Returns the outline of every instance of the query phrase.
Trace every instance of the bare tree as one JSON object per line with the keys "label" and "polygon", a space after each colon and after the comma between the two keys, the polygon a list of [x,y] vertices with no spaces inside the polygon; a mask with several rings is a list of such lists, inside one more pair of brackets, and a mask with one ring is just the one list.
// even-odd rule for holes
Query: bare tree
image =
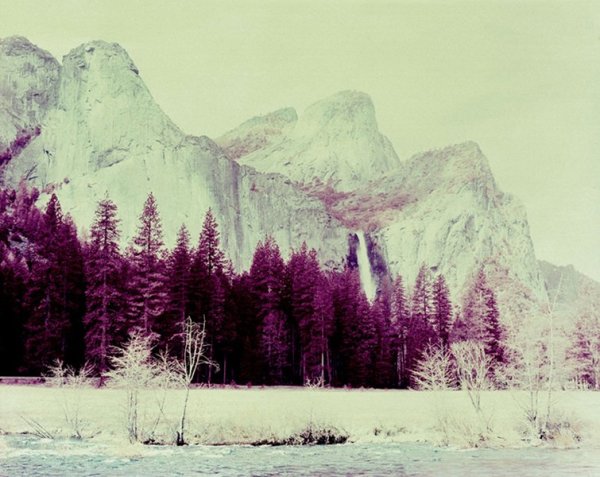
{"label": "bare tree", "polygon": [[428,345],[420,361],[419,360],[413,373],[413,377],[419,389],[435,391],[446,390],[454,387],[456,382],[454,365],[451,353],[444,346],[438,346]]}
{"label": "bare tree", "polygon": [[112,370],[106,373],[112,385],[125,389],[127,398],[126,403],[126,425],[130,441],[135,442],[140,440],[142,434],[139,423],[140,392],[144,389],[155,385],[157,377],[161,375],[161,366],[152,356],[154,336],[135,331],[130,334],[130,339],[123,348],[117,348],[117,354],[111,358]]}
{"label": "bare tree", "polygon": [[540,330],[536,333],[530,330],[538,329],[537,323],[530,322],[524,325],[513,337],[510,348],[510,359],[505,370],[508,377],[509,384],[515,389],[525,391],[527,399],[520,399],[516,396],[517,403],[521,408],[530,427],[538,435],[541,431],[541,394],[546,385],[549,364],[544,330]]}
{"label": "bare tree", "polygon": [[548,437],[552,419],[553,393],[556,386],[558,373],[557,360],[560,356],[556,349],[558,340],[555,313],[557,299],[562,287],[562,274],[561,276],[554,297],[545,304],[544,308],[531,313],[513,332],[508,344],[508,350],[509,358],[503,371],[508,385],[518,390],[526,391],[526,399],[519,398],[518,393],[515,398],[523,413],[533,435],[539,438]]}
{"label": "bare tree", "polygon": [[456,365],[457,373],[461,387],[466,391],[473,407],[479,417],[483,419],[481,404],[481,392],[490,388],[489,376],[492,369],[492,359],[487,355],[483,344],[476,341],[468,340],[455,343],[451,346]]}
{"label": "bare tree", "polygon": [[185,322],[183,341],[184,345],[184,350],[182,359],[175,362],[174,371],[180,384],[184,386],[185,390],[185,394],[178,431],[176,439],[176,445],[185,445],[185,430],[187,410],[191,386],[198,369],[202,365],[206,365],[210,368],[214,367],[218,371],[218,365],[207,356],[207,352],[205,320],[200,324],[193,321],[189,316]]}
{"label": "bare tree", "polygon": [[87,423],[82,419],[81,415],[82,389],[91,386],[93,370],[92,366],[86,363],[81,369],[77,370],[70,366],[66,366],[62,360],[58,359],[49,367],[48,380],[51,385],[61,388],[62,394],[62,406],[64,418],[66,422],[70,427],[74,437],[81,439]]}

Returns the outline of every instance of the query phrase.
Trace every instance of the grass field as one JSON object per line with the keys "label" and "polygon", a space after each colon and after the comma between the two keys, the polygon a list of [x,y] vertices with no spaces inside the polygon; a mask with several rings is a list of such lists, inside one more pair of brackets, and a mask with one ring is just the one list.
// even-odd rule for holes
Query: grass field
{"label": "grass field", "polygon": [[[530,435],[523,409],[530,395],[523,392],[499,391],[485,392],[482,397],[482,417],[475,413],[466,394],[461,391],[428,392],[424,391],[319,389],[283,387],[256,388],[200,388],[191,390],[187,427],[187,441],[193,444],[241,444],[282,441],[307,429],[320,430],[329,429],[348,438],[349,442],[424,442],[461,447],[507,447],[542,444]],[[79,433],[82,437],[102,441],[127,442],[125,411],[126,396],[124,390],[88,387],[79,389],[58,388],[42,385],[1,385],[0,390],[0,433],[35,433],[55,437],[68,437]],[[559,447],[582,446],[600,447],[600,393],[582,391],[554,392],[552,411],[555,432],[551,440],[542,443]],[[147,439],[160,443],[173,443],[184,394],[179,390],[144,390],[140,396],[139,416],[140,428]]]}

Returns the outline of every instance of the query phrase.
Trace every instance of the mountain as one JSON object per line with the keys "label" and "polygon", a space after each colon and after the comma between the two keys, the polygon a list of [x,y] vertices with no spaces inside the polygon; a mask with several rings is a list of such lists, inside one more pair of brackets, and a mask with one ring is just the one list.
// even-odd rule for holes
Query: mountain
{"label": "mountain", "polygon": [[485,266],[491,281],[500,292],[500,307],[509,316],[522,318],[533,307],[548,298],[530,237],[525,211],[517,200],[498,189],[485,156],[477,145],[471,142],[422,153],[401,162],[389,141],[379,132],[373,103],[367,94],[347,90],[315,103],[299,116],[292,107],[251,119],[217,139],[185,135],[157,106],[130,57],[119,45],[96,41],[79,46],[64,57],[61,64],[23,38],[8,38],[0,44],[0,74],[2,117],[0,136],[6,159],[0,166],[0,179],[12,186],[25,178],[48,194],[54,191],[80,227],[90,225],[97,202],[107,194],[118,204],[124,244],[134,235],[144,199],[151,190],[156,196],[168,245],[173,245],[178,227],[185,221],[194,237],[198,234],[204,213],[211,206],[219,223],[224,246],[238,268],[248,268],[257,241],[271,233],[285,253],[305,241],[317,249],[323,263],[339,266],[346,257],[361,269],[365,289],[370,276],[380,286],[399,272],[411,286],[422,263],[446,276],[456,303],[481,265]]}
{"label": "mountain", "polygon": [[[267,128],[280,113],[252,119],[216,140],[229,152],[229,157],[262,170],[276,170],[294,180],[303,191],[321,201],[332,216],[351,230],[366,232],[372,274],[379,278],[401,273],[409,284],[413,284],[421,264],[425,263],[435,272],[444,273],[455,298],[460,300],[480,265],[484,265],[490,280],[500,291],[500,300],[504,310],[514,316],[530,312],[533,303],[547,302],[547,294],[535,255],[524,207],[518,200],[498,188],[486,158],[476,143],[468,142],[418,154],[401,163],[393,151],[388,154],[387,141],[378,131],[371,100],[363,93],[343,92],[315,104],[295,123],[295,115],[289,114],[285,127]],[[360,241],[358,236],[352,243],[358,249]],[[370,155],[364,151],[378,151]]]}
{"label": "mountain", "polygon": [[56,106],[58,80],[61,68],[59,63],[47,52],[33,45],[23,37],[14,37],[6,40],[0,39],[0,166],[10,160],[13,156],[18,155],[39,132],[36,128],[40,125],[49,110]]}
{"label": "mountain", "polygon": [[443,273],[456,296],[461,297],[480,264],[484,265],[489,280],[497,290],[505,312],[509,310],[515,316],[527,312],[531,303],[544,302],[547,296],[536,259],[524,207],[516,198],[502,192],[496,184],[487,160],[476,143],[469,142],[418,154],[406,160],[404,174],[388,175],[370,187],[371,193],[378,191],[382,195],[387,192],[387,201],[391,206],[368,214],[370,222],[380,222],[372,235],[375,242],[380,244],[389,267],[394,272],[402,270],[410,284],[414,280],[421,263],[427,263],[434,271]]}
{"label": "mountain", "polygon": [[[40,132],[26,148],[4,166],[2,175],[5,182],[14,185],[24,177],[47,193],[56,192],[65,211],[71,213],[78,225],[85,226],[91,223],[97,201],[108,193],[119,207],[124,243],[134,235],[145,197],[151,191],[155,194],[162,216],[166,242],[172,246],[178,228],[183,222],[187,224],[193,237],[198,235],[206,209],[212,207],[221,229],[223,243],[238,268],[249,266],[256,243],[271,233],[284,251],[300,246],[304,240],[319,251],[325,261],[340,263],[346,252],[347,230],[328,214],[319,200],[311,198],[293,186],[289,179],[275,174],[262,174],[228,159],[221,148],[207,137],[186,136],[162,111],[153,99],[129,56],[119,45],[96,41],[78,47],[65,56],[56,76],[48,85],[49,98],[43,114],[36,114],[37,104],[10,101],[13,90],[2,91],[8,117],[30,117]],[[24,84],[13,89],[20,92],[46,73],[37,70],[36,65],[48,63],[47,54],[19,38],[3,40],[4,51],[17,51],[13,56],[4,55],[0,61],[9,65],[8,71],[20,71],[23,77],[1,80]],[[21,64],[31,65],[21,69]]]}
{"label": "mountain", "polygon": [[[375,115],[375,109],[370,97],[362,92],[344,91],[311,105],[299,118],[293,109],[287,109],[252,119],[216,140],[229,154],[231,158],[264,172],[282,173],[296,182],[307,184],[317,181],[328,184],[340,191],[352,190],[370,180],[378,178],[382,174],[400,166],[400,162],[389,140],[379,132]],[[268,133],[257,135],[261,130]]]}
{"label": "mountain", "polygon": [[591,299],[595,299],[600,302],[600,283],[577,271],[572,265],[562,266],[558,266],[540,259],[539,263],[551,303],[555,305],[557,312],[564,314],[571,314],[578,309],[585,305]]}

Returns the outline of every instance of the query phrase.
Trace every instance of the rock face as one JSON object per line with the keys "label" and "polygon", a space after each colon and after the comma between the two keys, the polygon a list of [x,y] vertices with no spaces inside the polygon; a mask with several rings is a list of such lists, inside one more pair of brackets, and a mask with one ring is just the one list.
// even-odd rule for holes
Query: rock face
{"label": "rock face", "polygon": [[[250,147],[247,151],[236,149],[230,157],[263,172],[282,173],[298,183],[309,184],[315,181],[325,183],[341,191],[351,190],[399,166],[400,162],[389,140],[378,131],[373,103],[368,95],[354,91],[344,91],[313,104],[296,121],[296,115],[287,110],[285,127],[277,129],[278,134],[265,135],[265,146],[260,148]],[[216,140],[229,151],[232,145],[244,141],[248,136],[248,125],[267,124],[275,117],[281,117],[281,111],[271,115],[251,120]],[[260,142],[254,139],[253,146]]]}
{"label": "rock face", "polygon": [[[524,208],[517,199],[498,189],[486,158],[476,143],[469,142],[418,154],[401,163],[394,152],[387,154],[387,141],[378,133],[372,104],[365,94],[344,92],[312,105],[294,126],[290,120],[287,134],[279,130],[261,140],[253,136],[251,152],[246,155],[234,154],[230,156],[261,170],[276,170],[301,183],[302,190],[323,202],[330,214],[359,236],[365,230],[372,271],[381,279],[401,273],[409,286],[413,284],[421,264],[427,264],[433,272],[445,274],[455,302],[459,303],[479,267],[483,265],[490,281],[497,286],[502,311],[513,316],[532,312],[536,305],[547,301],[547,294],[535,255]],[[217,141],[228,147],[236,136],[242,143],[247,128],[243,125]],[[355,239],[349,241],[352,258],[356,255]],[[353,163],[355,172],[365,166],[364,172],[347,175]],[[253,125],[266,121],[264,117],[251,120]],[[254,147],[261,142],[265,144],[260,150]]]}
{"label": "rock face", "polygon": [[525,312],[531,303],[546,300],[546,292],[536,259],[524,208],[515,198],[500,191],[496,185],[487,160],[475,143],[470,142],[416,155],[405,163],[404,173],[384,178],[374,189],[403,194],[410,198],[398,206],[380,211],[380,226],[372,235],[384,250],[389,268],[394,273],[402,273],[409,283],[413,283],[421,264],[425,263],[435,272],[444,274],[455,298],[460,298],[480,265],[484,265],[490,282],[496,285],[504,310],[516,314]]}
{"label": "rock face", "polygon": [[579,308],[585,305],[587,301],[594,300],[600,303],[600,284],[587,276],[577,271],[572,265],[564,266],[557,266],[546,261],[540,260],[539,263],[548,293],[551,305],[555,306],[558,313],[564,315],[570,315]]}
{"label": "rock face", "polygon": [[[70,212],[79,226],[91,224],[97,201],[108,194],[118,205],[124,243],[134,235],[145,197],[152,191],[156,197],[162,216],[166,242],[172,246],[178,228],[185,222],[194,238],[198,235],[205,211],[212,206],[221,228],[223,244],[238,267],[248,267],[257,242],[267,234],[273,235],[285,252],[305,241],[319,251],[325,261],[338,262],[345,256],[347,230],[338,222],[329,216],[320,202],[297,189],[284,177],[274,174],[262,174],[229,160],[210,138],[186,136],[171,122],[154,101],[130,58],[119,45],[93,41],[77,48],[64,57],[56,90],[55,108],[51,103],[42,121],[41,133],[27,148],[5,165],[3,172],[5,181],[14,184],[28,174],[33,183],[47,192],[56,191],[64,210]],[[46,54],[31,46],[25,51],[32,51],[44,60]],[[33,68],[29,73],[37,77],[38,72]],[[34,82],[27,76],[21,82]]]}
{"label": "rock face", "polygon": [[10,124],[14,127],[23,127],[39,125],[45,116],[46,112],[56,104],[58,79],[60,74],[60,64],[47,52],[33,45],[24,38],[20,37],[11,37],[4,39],[0,39],[0,99],[0,116],[3,122],[0,131],[3,141],[7,132],[6,125]]}
{"label": "rock face", "polygon": [[15,151],[15,143],[26,135],[33,136],[32,134],[45,118],[48,111],[56,106],[58,82],[61,68],[59,63],[47,52],[33,45],[24,38],[20,37],[11,37],[4,39],[0,39],[0,165],[11,158]]}
{"label": "rock face", "polygon": [[173,245],[178,227],[185,221],[193,237],[198,235],[204,213],[211,206],[221,227],[223,245],[238,268],[248,268],[257,241],[271,233],[284,253],[304,242],[317,249],[323,262],[338,265],[347,256],[357,265],[359,245],[366,249],[372,276],[380,280],[401,272],[410,288],[422,263],[446,275],[455,302],[460,302],[464,289],[482,264],[499,291],[501,308],[513,316],[523,315],[530,306],[548,299],[530,238],[525,211],[518,201],[497,188],[486,158],[475,143],[465,143],[419,154],[401,163],[388,140],[378,131],[373,104],[367,94],[344,91],[312,105],[299,117],[291,107],[250,120],[214,141],[206,137],[186,136],[158,107],[126,52],[119,45],[93,41],[77,48],[64,57],[62,67],[49,54],[18,37],[0,42],[0,141],[11,142],[19,127],[40,127],[0,168],[0,178],[13,185],[25,177],[47,193],[55,190],[63,206],[81,227],[91,224],[97,201],[107,194],[118,204],[124,243],[134,235],[145,196],[152,191],[157,198],[167,245]]}

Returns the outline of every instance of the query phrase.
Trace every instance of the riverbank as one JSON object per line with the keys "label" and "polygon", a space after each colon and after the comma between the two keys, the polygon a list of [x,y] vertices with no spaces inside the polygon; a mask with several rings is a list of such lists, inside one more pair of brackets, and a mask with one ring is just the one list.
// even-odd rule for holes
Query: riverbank
{"label": "riverbank", "polygon": [[[530,397],[525,392],[489,391],[482,394],[482,416],[476,415],[466,394],[461,391],[428,392],[423,391],[323,389],[282,387],[264,388],[241,388],[198,388],[191,391],[188,410],[186,438],[187,443],[217,445],[241,444],[290,443],[289,439],[306,431],[329,432],[356,443],[390,442],[430,443],[437,446],[502,448],[541,445],[560,447],[600,446],[600,393],[582,391],[554,392],[552,410],[555,432],[549,440],[541,441],[529,432],[523,408]],[[125,413],[126,396],[124,390],[105,388],[68,389],[45,386],[0,385],[0,432],[8,434],[29,433],[51,437],[69,437],[79,433],[83,439],[93,439],[97,442],[128,442]],[[185,393],[180,390],[146,390],[140,397],[139,418],[140,428],[149,442],[169,444],[173,442]]]}

